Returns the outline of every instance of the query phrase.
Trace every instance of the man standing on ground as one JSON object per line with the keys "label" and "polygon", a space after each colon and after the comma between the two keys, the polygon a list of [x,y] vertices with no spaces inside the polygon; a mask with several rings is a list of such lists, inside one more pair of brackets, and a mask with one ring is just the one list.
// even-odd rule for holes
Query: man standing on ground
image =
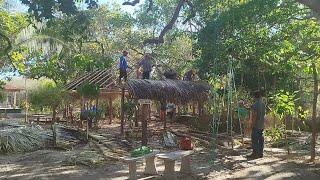
{"label": "man standing on ground", "polygon": [[138,66],[142,68],[142,79],[150,79],[150,74],[152,70],[151,59],[150,55],[151,54],[147,53],[143,56],[145,57],[140,62],[138,65],[140,65]]}
{"label": "man standing on ground", "polygon": [[252,143],[252,147],[253,151],[251,155],[248,156],[248,158],[252,158],[254,159],[261,158],[263,157],[264,139],[263,134],[265,119],[266,110],[266,106],[262,99],[262,93],[261,91],[257,91],[254,93],[255,101],[251,108],[250,119],[252,123],[252,131],[251,135]]}
{"label": "man standing on ground", "polygon": [[128,53],[127,51],[123,51],[123,55],[120,58],[119,68],[120,72],[119,80],[119,84],[121,84],[121,79],[124,78],[124,81],[127,81],[127,70],[128,66],[127,62],[128,58]]}

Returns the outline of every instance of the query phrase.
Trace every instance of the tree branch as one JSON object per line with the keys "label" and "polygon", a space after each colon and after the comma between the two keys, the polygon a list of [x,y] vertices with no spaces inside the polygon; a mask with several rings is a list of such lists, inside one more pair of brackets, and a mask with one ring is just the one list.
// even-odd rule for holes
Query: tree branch
{"label": "tree branch", "polygon": [[187,23],[190,19],[196,16],[196,12],[195,12],[193,4],[189,1],[191,0],[186,0],[187,5],[188,5],[191,12],[189,16],[183,21],[183,24]]}
{"label": "tree branch", "polygon": [[[135,0],[131,1],[127,1],[122,4],[123,5],[127,5],[134,6],[140,3],[140,0]],[[153,4],[153,0],[148,0],[149,2],[148,9],[147,7],[147,12],[150,12],[152,10]]]}
{"label": "tree branch", "polygon": [[149,0],[149,4],[148,7],[147,12],[150,12],[152,10],[153,4],[153,0]]}
{"label": "tree branch", "polygon": [[178,17],[180,12],[183,5],[186,1],[187,0],[180,0],[178,4],[170,21],[164,28],[160,33],[160,34],[158,38],[148,39],[144,41],[144,44],[157,44],[164,43],[164,36],[167,32],[173,28],[173,26],[177,20]]}
{"label": "tree branch", "polygon": [[139,3],[140,3],[140,0],[134,0],[132,1],[127,1],[122,4],[123,5],[129,5],[134,6]]}
{"label": "tree branch", "polygon": [[318,13],[320,13],[320,1],[318,0],[295,0],[298,2],[307,6],[314,11]]}

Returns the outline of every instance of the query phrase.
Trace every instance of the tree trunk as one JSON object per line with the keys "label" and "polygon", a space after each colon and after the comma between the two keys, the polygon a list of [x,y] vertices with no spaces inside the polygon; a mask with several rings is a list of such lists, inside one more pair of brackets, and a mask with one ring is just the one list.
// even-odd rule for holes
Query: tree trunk
{"label": "tree trunk", "polygon": [[63,118],[66,118],[67,116],[68,111],[67,107],[68,109],[67,105],[64,105],[63,116]]}
{"label": "tree trunk", "polygon": [[318,90],[318,74],[315,63],[313,61],[312,65],[313,77],[314,84],[313,97],[312,116],[312,135],[311,146],[310,153],[311,157],[311,161],[313,161],[315,160],[316,152],[315,148],[317,136],[317,121],[316,123],[317,117],[317,106]]}
{"label": "tree trunk", "polygon": [[286,145],[287,153],[290,154],[289,143],[288,144],[287,133],[287,118],[288,118],[285,114],[284,118],[284,122],[285,130],[284,132]]}
{"label": "tree trunk", "polygon": [[55,104],[52,108],[53,113],[52,114],[52,123],[55,123],[56,121],[56,111],[57,107]]}

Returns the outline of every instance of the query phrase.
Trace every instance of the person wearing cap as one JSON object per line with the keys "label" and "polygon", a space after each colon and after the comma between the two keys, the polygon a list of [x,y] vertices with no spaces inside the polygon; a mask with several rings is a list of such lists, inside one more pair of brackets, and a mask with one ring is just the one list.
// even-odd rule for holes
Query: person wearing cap
{"label": "person wearing cap", "polygon": [[252,125],[252,130],[251,134],[252,146],[253,151],[251,155],[247,156],[247,157],[251,159],[263,158],[264,140],[263,133],[264,127],[266,110],[266,106],[262,99],[263,95],[261,91],[255,91],[254,93],[255,101],[251,108],[250,119],[250,121]]}
{"label": "person wearing cap", "polygon": [[119,83],[121,83],[121,79],[124,78],[124,81],[127,81],[127,68],[129,68],[128,63],[127,65],[128,55],[127,57],[128,53],[127,51],[123,51],[123,55],[120,58],[119,68],[120,74],[119,79]]}
{"label": "person wearing cap", "polygon": [[147,53],[143,56],[145,57],[140,61],[138,65],[139,65],[139,66],[142,70],[142,79],[150,79],[150,74],[152,70],[151,58],[149,53]]}

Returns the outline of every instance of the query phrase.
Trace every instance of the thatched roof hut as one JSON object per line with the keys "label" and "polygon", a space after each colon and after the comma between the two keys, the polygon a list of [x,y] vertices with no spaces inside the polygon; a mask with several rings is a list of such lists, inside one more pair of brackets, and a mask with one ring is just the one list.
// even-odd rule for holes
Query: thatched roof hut
{"label": "thatched roof hut", "polygon": [[185,104],[191,102],[203,102],[208,100],[208,94],[211,88],[207,83],[176,80],[165,80],[161,81],[155,80],[129,79],[127,83],[127,88],[131,97],[135,99],[149,99],[159,101],[170,102],[178,104]]}

